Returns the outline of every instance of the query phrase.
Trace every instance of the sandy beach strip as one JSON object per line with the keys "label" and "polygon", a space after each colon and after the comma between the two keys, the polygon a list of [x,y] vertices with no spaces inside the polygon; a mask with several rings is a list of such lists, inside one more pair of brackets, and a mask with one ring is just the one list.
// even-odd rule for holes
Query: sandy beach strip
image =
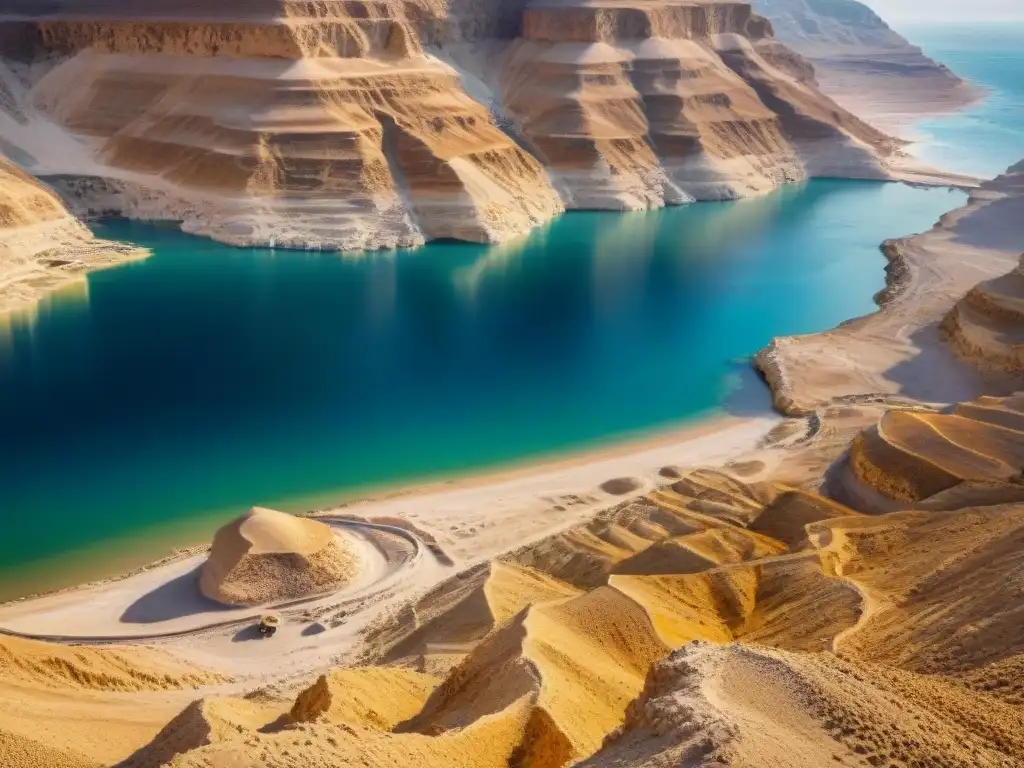
{"label": "sandy beach strip", "polygon": [[[500,510],[553,509],[561,497],[592,498],[610,503],[618,497],[599,490],[602,483],[623,476],[641,476],[647,489],[654,486],[659,469],[670,465],[715,463],[729,460],[749,449],[781,419],[768,411],[754,417],[738,417],[721,414],[656,430],[646,436],[544,457],[531,457],[514,464],[408,485],[360,492],[366,494],[348,501],[340,491],[334,503],[321,502],[305,514],[346,514],[367,517],[401,516],[431,529],[440,528],[441,539],[453,538],[456,532],[484,524],[482,532],[496,528],[487,521]],[[134,578],[155,569],[179,570],[182,562],[202,556],[216,527],[243,510],[226,510],[191,521],[189,526],[167,525],[19,567],[18,573],[4,573],[4,597],[9,601],[0,607],[0,627],[7,608],[37,598],[103,587],[114,581]],[[574,513],[565,525],[577,521],[580,506],[592,511],[594,504],[569,504]],[[461,539],[455,539],[454,552],[462,551]],[[542,518],[546,524],[563,516],[556,513],[551,519]]]}

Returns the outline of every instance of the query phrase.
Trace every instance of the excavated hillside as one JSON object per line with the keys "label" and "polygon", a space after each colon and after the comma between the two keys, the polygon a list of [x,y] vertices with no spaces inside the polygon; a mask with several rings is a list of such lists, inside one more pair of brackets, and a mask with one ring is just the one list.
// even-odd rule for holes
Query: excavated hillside
{"label": "excavated hillside", "polygon": [[[180,768],[227,768],[231,766],[496,766],[664,766],[869,765],[1010,768],[1024,761],[1024,740],[1016,727],[1024,713],[1024,642],[1017,631],[1022,613],[1024,506],[1018,504],[865,515],[817,494],[767,481],[748,484],[719,471],[697,470],[648,496],[599,514],[595,519],[450,579],[370,632],[370,646],[381,649],[375,665],[333,671],[302,692],[286,718],[235,699],[210,699],[187,710],[141,754],[175,754],[168,764]],[[453,660],[440,680],[411,670],[437,651]],[[179,736],[184,722],[195,735],[188,743]]]}
{"label": "excavated hillside", "polygon": [[149,255],[144,249],[98,240],[70,214],[55,194],[8,160],[0,156],[0,313],[14,309],[32,306],[43,294],[71,280],[80,278],[85,271]]}
{"label": "excavated hillside", "polygon": [[138,217],[180,219],[185,229],[229,243],[351,250],[414,245],[440,236],[487,243],[519,235],[563,210],[540,165],[494,125],[486,108],[463,91],[458,73],[422,48],[421,32],[439,24],[445,8],[438,3],[391,0],[272,0],[224,5],[207,3],[114,4],[89,0],[61,0],[38,12],[0,17],[0,27],[35,42],[23,58],[44,62],[27,71],[21,100],[34,120],[57,124],[65,134],[61,159],[41,147],[23,146],[43,167],[95,178],[68,182],[68,196],[82,196],[82,209],[119,210]]}

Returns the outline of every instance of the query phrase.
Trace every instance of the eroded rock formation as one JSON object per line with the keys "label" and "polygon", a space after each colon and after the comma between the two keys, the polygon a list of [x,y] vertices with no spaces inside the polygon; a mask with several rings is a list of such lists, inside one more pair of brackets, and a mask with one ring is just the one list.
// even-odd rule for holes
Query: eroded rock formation
{"label": "eroded rock formation", "polygon": [[571,0],[533,3],[523,13],[522,37],[510,47],[502,76],[502,98],[526,143],[547,166],[569,207],[638,209],[701,199],[727,199],[763,192],[786,182],[818,175],[887,178],[877,153],[886,150],[887,138],[837,106],[812,87],[797,56],[785,52],[771,36],[771,26],[744,3],[673,0],[640,4],[623,0]]}
{"label": "eroded rock formation", "polygon": [[465,0],[261,0],[230,9],[160,2],[139,9],[93,0],[61,0],[45,7],[0,15],[6,58],[0,61],[0,127],[33,169],[61,175],[60,189],[81,213],[120,212],[138,218],[182,220],[183,229],[229,243],[351,250],[414,245],[437,237],[490,242],[511,238],[557,215],[564,207],[630,209],[758,194],[784,183],[818,175],[884,178],[888,138],[861,122],[815,90],[811,65],[773,39],[770,25],[745,3],[726,0],[573,0],[565,2],[472,3]]}
{"label": "eroded rock formation", "polygon": [[30,83],[29,108],[62,126],[87,152],[95,167],[66,170],[102,177],[103,184],[78,186],[87,207],[109,207],[142,217],[182,219],[185,229],[231,243],[350,249],[408,246],[441,236],[488,243],[522,233],[563,209],[539,164],[493,124],[485,107],[463,92],[457,72],[423,50],[419,36],[443,14],[440,5],[390,0],[249,3],[238,9],[164,3],[138,10],[82,0],[67,0],[47,14],[24,17],[20,27],[37,42],[33,57],[61,55],[59,62]]}

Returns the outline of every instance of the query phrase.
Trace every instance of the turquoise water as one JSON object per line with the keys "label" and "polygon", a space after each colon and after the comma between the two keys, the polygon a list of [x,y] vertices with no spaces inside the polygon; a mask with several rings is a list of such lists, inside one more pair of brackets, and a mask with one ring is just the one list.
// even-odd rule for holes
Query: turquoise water
{"label": "turquoise water", "polygon": [[756,200],[698,205],[639,214],[571,213],[516,244],[489,247],[451,243],[357,258],[221,246],[171,229],[119,221],[97,226],[97,234],[153,247],[151,259],[92,274],[86,288],[54,294],[33,317],[14,318],[0,341],[0,503],[7,533],[0,541],[0,567],[9,568],[157,527],[165,539],[184,538],[192,525],[233,515],[256,503],[293,510],[317,499],[339,498],[365,488],[452,474],[661,427],[723,407],[736,410],[767,406],[767,391],[752,376],[747,358],[777,335],[817,331],[873,309],[872,295],[884,285],[882,240],[929,228],[940,214],[963,203],[962,193],[863,182],[817,181]]}
{"label": "turquoise water", "polygon": [[992,177],[1024,158],[1024,23],[959,24],[907,25],[899,30],[933,58],[944,63],[962,77],[988,90],[988,97],[977,106],[957,115],[930,119],[920,122],[915,129],[922,135],[922,144],[913,150],[924,160],[943,169]]}

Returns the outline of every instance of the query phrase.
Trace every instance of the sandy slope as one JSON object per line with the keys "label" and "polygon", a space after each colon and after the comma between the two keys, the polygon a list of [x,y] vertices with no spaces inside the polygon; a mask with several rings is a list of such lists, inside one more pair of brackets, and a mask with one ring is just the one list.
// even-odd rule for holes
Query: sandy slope
{"label": "sandy slope", "polygon": [[176,711],[196,695],[193,689],[220,683],[224,678],[184,663],[165,653],[139,647],[92,649],[68,647],[0,637],[0,765],[23,768],[109,765],[123,758],[150,739]]}

